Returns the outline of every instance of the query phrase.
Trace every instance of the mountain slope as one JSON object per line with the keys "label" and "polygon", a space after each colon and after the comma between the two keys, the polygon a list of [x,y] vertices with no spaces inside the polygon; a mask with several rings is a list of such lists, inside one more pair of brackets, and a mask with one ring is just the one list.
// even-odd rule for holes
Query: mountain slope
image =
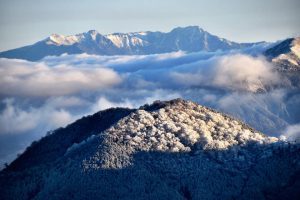
{"label": "mountain slope", "polygon": [[[156,102],[150,105],[146,105],[137,110],[119,109],[110,109],[80,120],[64,129],[59,129],[33,145],[26,151],[13,163],[0,173],[0,199],[7,199],[217,199],[221,197],[225,199],[273,199],[280,198],[296,199],[299,194],[298,190],[300,166],[299,157],[299,146],[279,141],[275,138],[265,136],[246,125],[228,116],[191,102],[177,99],[166,102]],[[55,156],[48,156],[49,151],[53,151],[61,146],[62,139],[61,135],[67,136],[68,145],[62,145],[61,151],[57,152]],[[43,155],[44,159],[39,162],[32,163],[32,159],[38,161]],[[49,149],[53,144],[55,148]]]}
{"label": "mountain slope", "polygon": [[283,41],[271,48],[266,51],[265,54],[271,61],[277,65],[280,70],[285,71],[300,71],[300,37],[295,37],[297,38],[290,38]]}
{"label": "mountain slope", "polygon": [[53,34],[49,37],[32,45],[6,51],[0,53],[0,57],[24,59],[34,61],[41,59],[46,56],[55,55],[60,55],[64,53],[73,54],[83,53],[101,55],[141,55],[163,53],[171,52],[180,50],[189,52],[206,51],[211,51],[237,49],[253,45],[253,43],[235,43],[213,35],[196,26],[190,26],[182,28],[176,28],[167,33],[159,32],[150,32],[118,33],[103,35],[94,30],[71,36],[65,36],[57,34]]}
{"label": "mountain slope", "polygon": [[10,170],[15,171],[21,170],[29,168],[33,166],[42,165],[47,165],[52,163],[59,159],[63,156],[66,151],[71,145],[75,143],[79,143],[83,141],[95,133],[103,131],[108,128],[122,118],[126,116],[134,110],[123,108],[112,108],[102,111],[98,112],[91,116],[85,117],[69,125],[65,128],[58,129],[53,133],[43,138],[38,142],[33,142],[31,146],[26,149],[26,153],[21,155],[14,161],[10,165]]}
{"label": "mountain slope", "polygon": [[272,62],[278,71],[289,80],[291,86],[299,90],[300,86],[300,37],[295,37],[297,38],[290,38],[283,41],[279,43],[273,47],[265,51],[264,55],[268,58],[268,60]]}

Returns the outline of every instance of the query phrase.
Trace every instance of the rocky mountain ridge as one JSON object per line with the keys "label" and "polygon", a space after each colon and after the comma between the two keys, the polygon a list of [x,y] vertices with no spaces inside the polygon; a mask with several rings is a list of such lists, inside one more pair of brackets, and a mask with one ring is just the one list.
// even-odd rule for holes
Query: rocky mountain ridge
{"label": "rocky mountain ridge", "polygon": [[254,45],[256,43],[236,43],[216,36],[211,34],[197,26],[190,26],[186,27],[178,27],[166,33],[162,32],[154,32],[148,31],[144,32],[122,33],[116,33],[105,35],[101,34],[95,30],[91,30],[87,32],[79,34],[67,36],[57,34],[53,34],[47,38],[32,45],[6,51],[0,53],[0,57],[23,59],[33,61],[39,60],[47,56],[53,55],[57,56],[65,53],[70,54],[78,54],[83,53],[99,55],[140,55],[157,54],[178,51],[194,52],[201,51],[205,51],[214,52],[220,50],[225,50],[238,49]]}

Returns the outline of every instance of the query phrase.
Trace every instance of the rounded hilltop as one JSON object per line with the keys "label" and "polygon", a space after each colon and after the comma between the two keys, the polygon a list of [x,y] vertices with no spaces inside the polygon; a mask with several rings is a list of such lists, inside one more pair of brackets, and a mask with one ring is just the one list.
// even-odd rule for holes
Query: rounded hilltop
{"label": "rounded hilltop", "polygon": [[[255,130],[244,123],[229,116],[193,102],[179,99],[168,101],[157,101],[150,105],[143,106],[120,120],[114,125],[103,132],[93,136],[95,140],[101,138],[101,144],[99,144],[99,150],[92,156],[83,163],[86,169],[92,168],[113,167],[120,168],[131,164],[131,156],[138,152],[161,152],[174,153],[178,152],[189,153],[194,155],[204,153],[210,151],[223,152],[227,155],[233,153],[230,159],[237,161],[246,157],[251,157],[253,153],[252,149],[254,145],[259,149],[264,146],[272,145],[280,141],[275,137],[269,137]],[[121,148],[123,150],[118,159],[109,155],[116,155]],[[105,146],[105,154],[103,150],[104,145]],[[252,148],[247,148],[250,144]]]}
{"label": "rounded hilltop", "polygon": [[157,101],[150,105],[145,105],[137,109],[114,108],[105,110],[83,118],[66,127],[54,131],[50,134],[33,144],[9,166],[0,173],[0,199],[44,199],[48,197],[52,199],[181,199],[219,199],[220,195],[224,199],[297,199],[299,195],[299,185],[300,155],[300,148],[298,144],[288,143],[262,134],[245,124],[229,116],[193,102],[179,99],[168,101]]}

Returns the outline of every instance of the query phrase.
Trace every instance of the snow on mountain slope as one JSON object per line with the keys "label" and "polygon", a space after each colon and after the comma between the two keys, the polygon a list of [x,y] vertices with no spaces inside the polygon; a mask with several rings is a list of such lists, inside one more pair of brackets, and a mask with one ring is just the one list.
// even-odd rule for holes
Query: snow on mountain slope
{"label": "snow on mountain slope", "polygon": [[299,89],[300,87],[300,37],[295,37],[297,38],[290,38],[283,41],[279,43],[273,47],[265,51],[265,55],[274,65],[277,70],[284,76],[288,79],[291,84],[290,85],[295,89]]}
{"label": "snow on mountain slope", "polygon": [[[274,137],[268,137],[258,132],[246,125],[230,117],[192,102],[177,99],[166,103],[156,102],[153,105],[160,107],[160,103],[164,107],[151,112],[140,109],[130,114],[129,116],[122,119],[115,125],[99,135],[99,137],[104,137],[107,143],[114,141],[115,145],[120,145],[120,148],[129,152],[124,158],[119,158],[123,161],[117,163],[119,164],[130,158],[130,155],[140,151],[184,152],[191,152],[194,154],[198,154],[206,150],[214,150],[223,151],[234,147],[236,155],[240,148],[250,143],[256,143],[260,145],[266,145],[280,141]],[[97,167],[97,161],[103,160],[104,156],[98,151],[92,158],[84,163],[86,169]],[[118,165],[108,166],[106,162],[103,167],[125,167]],[[247,156],[245,152],[240,152],[240,157]],[[109,157],[104,160],[111,164],[111,160]],[[130,163],[129,159],[126,164]],[[241,159],[236,157],[233,159]]]}
{"label": "snow on mountain slope", "polygon": [[79,37],[75,36],[65,36],[57,34],[53,34],[48,38],[50,39],[46,41],[46,44],[53,45],[59,45],[57,46],[64,45],[73,45],[74,43],[78,43],[79,41]]}
{"label": "snow on mountain slope", "polygon": [[[59,129],[32,145],[13,163],[0,173],[0,199],[7,199],[146,199],[220,199],[247,199],[251,198],[260,199],[297,199],[298,194],[300,162],[299,145],[281,141],[276,138],[265,136],[245,124],[230,117],[192,102],[179,99],[163,102],[158,101],[141,107],[137,110],[120,109],[110,109],[82,119],[65,128]],[[119,120],[109,120],[117,115]]]}
{"label": "snow on mountain slope", "polygon": [[137,36],[139,35],[133,34],[110,34],[105,36],[115,44],[113,45],[117,46],[119,48],[128,48],[136,46],[143,46],[147,44],[147,42],[142,39]]}
{"label": "snow on mountain slope", "polygon": [[176,28],[167,33],[159,32],[150,32],[116,33],[106,35],[102,35],[95,30],[91,30],[87,32],[69,36],[65,36],[57,34],[53,34],[49,37],[32,45],[6,51],[0,53],[0,57],[26,59],[26,60],[35,61],[41,59],[46,56],[53,55],[60,55],[64,53],[73,54],[84,53],[100,55],[140,55],[164,53],[168,52],[179,51],[195,52],[198,51],[211,51],[237,49],[254,45],[256,43],[235,43],[213,35],[196,26],[183,27]]}
{"label": "snow on mountain slope", "polygon": [[286,71],[299,71],[300,69],[300,37],[295,37],[297,38],[291,38],[283,41],[271,48],[266,51],[265,54],[272,62],[276,64],[279,70]]}

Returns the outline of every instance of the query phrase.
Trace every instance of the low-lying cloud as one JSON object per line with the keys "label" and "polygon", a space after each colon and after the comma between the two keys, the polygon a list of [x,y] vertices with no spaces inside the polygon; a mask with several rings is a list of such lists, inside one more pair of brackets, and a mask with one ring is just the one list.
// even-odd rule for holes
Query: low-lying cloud
{"label": "low-lying cloud", "polygon": [[282,132],[283,133],[282,136],[285,139],[289,141],[295,141],[299,143],[300,141],[300,122],[299,124],[295,124],[287,126]]}
{"label": "low-lying cloud", "polygon": [[210,59],[207,61],[198,63],[198,65],[192,68],[185,66],[180,67],[180,70],[171,73],[172,77],[183,84],[190,86],[201,86],[214,87],[222,89],[234,90],[247,91],[251,91],[255,92],[259,89],[264,89],[268,86],[274,86],[280,84],[280,78],[277,72],[275,72],[271,64],[266,61],[265,59],[260,57],[256,58],[245,55],[238,54],[234,55],[224,56]]}
{"label": "low-lying cloud", "polygon": [[64,109],[55,106],[50,104],[43,104],[42,106],[25,108],[17,104],[14,99],[5,99],[1,102],[4,108],[0,114],[0,134],[16,134],[31,131],[35,129],[41,131],[50,130],[57,127],[64,126],[71,122],[75,119],[73,115]]}
{"label": "low-lying cloud", "polygon": [[[273,70],[273,66],[263,58],[235,53],[211,53],[203,52],[187,54],[183,52],[174,52],[165,54],[133,56],[99,56],[83,54],[79,55],[67,55],[47,57],[39,62],[31,62],[13,59],[0,59],[0,93],[2,100],[2,107],[0,116],[1,122],[0,134],[27,132],[41,124],[51,124],[51,128],[65,125],[78,116],[91,113],[103,109],[116,106],[135,107],[156,99],[169,99],[182,96],[186,99],[187,95],[182,91],[192,90],[194,94],[189,94],[190,99],[199,100],[203,98],[194,98],[197,94],[194,88],[205,88],[205,99],[210,99],[219,103],[216,107],[224,109],[224,102],[234,99],[234,96],[223,95],[221,99],[210,92],[215,90],[227,92],[249,91],[256,92],[281,84],[281,79],[277,72]],[[12,127],[9,121],[18,121],[19,127]]]}
{"label": "low-lying cloud", "polygon": [[143,56],[104,56],[76,55],[66,55],[59,57],[49,57],[45,58],[45,62],[50,66],[54,66],[61,62],[81,67],[88,64],[94,67],[103,66],[113,69],[120,74],[126,75],[128,78],[123,85],[128,85],[132,87],[139,85],[151,87],[155,87],[172,88],[182,86],[216,87],[220,89],[235,90],[254,90],[268,86],[278,85],[283,83],[271,64],[262,57],[255,57],[237,53],[233,54],[215,53],[210,53],[204,52],[187,54],[183,52]]}
{"label": "low-lying cloud", "polygon": [[[99,56],[83,54],[75,55],[49,56],[38,62],[30,62],[22,60],[8,59],[0,59],[0,138],[17,136],[21,140],[16,139],[15,143],[24,143],[24,139],[21,135],[28,135],[28,140],[26,144],[33,140],[45,135],[47,131],[66,125],[84,115],[88,115],[110,107],[126,107],[135,108],[155,100],[166,100],[180,97],[194,101],[230,114],[245,121],[259,130],[269,134],[278,136],[291,122],[298,123],[295,119],[296,114],[291,115],[294,105],[300,102],[295,100],[298,93],[291,93],[284,87],[289,84],[274,69],[271,63],[260,57],[242,54],[238,52],[228,53],[224,52],[212,53],[203,52],[195,53],[176,52],[167,54],[132,56]],[[10,155],[17,150],[7,150]]]}
{"label": "low-lying cloud", "polygon": [[1,96],[57,96],[73,94],[86,90],[93,91],[108,88],[121,82],[121,77],[111,69],[101,67],[95,68],[90,68],[88,65],[84,68],[80,68],[58,63],[56,66],[51,67],[42,62],[40,63],[36,63],[18,60],[1,59],[0,64],[0,92]]}

